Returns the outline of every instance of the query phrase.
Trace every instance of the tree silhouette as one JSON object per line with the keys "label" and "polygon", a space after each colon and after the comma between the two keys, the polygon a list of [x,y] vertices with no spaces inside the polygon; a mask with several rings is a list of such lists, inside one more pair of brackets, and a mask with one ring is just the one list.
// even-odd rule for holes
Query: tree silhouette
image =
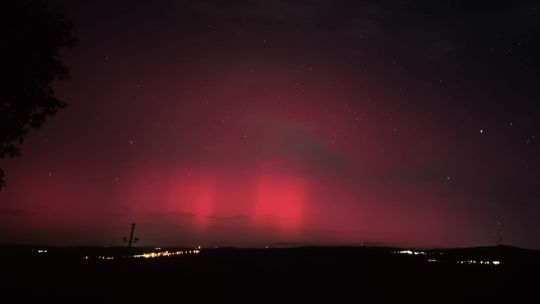
{"label": "tree silhouette", "polygon": [[[67,80],[70,76],[69,71],[61,62],[58,55],[60,49],[74,47],[76,40],[71,34],[72,25],[70,21],[59,12],[59,7],[50,4],[44,0],[7,0],[0,3],[0,76],[0,159],[15,157],[20,155],[20,148],[26,135],[30,129],[38,129],[47,119],[67,104],[55,97],[55,92],[51,85],[54,80]],[[0,190],[4,185],[4,172],[0,168]]]}

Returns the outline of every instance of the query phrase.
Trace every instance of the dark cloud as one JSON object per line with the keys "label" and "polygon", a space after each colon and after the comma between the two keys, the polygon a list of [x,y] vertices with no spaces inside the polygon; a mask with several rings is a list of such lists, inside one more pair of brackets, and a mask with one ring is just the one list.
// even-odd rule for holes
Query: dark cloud
{"label": "dark cloud", "polygon": [[205,14],[208,14],[226,19],[230,19],[238,21],[244,20],[261,22],[265,20],[275,22],[302,22],[316,18],[320,15],[324,14],[325,10],[332,4],[329,1],[319,0],[285,1],[285,0],[272,1],[256,0],[251,1],[247,0],[224,1],[206,0],[201,1],[185,1],[184,5],[192,7]]}
{"label": "dark cloud", "polygon": [[0,208],[0,216],[7,217],[28,217],[35,216],[38,214],[35,212],[22,209],[12,208]]}
{"label": "dark cloud", "polygon": [[306,125],[278,119],[265,117],[257,117],[252,119],[253,126],[258,129],[263,139],[261,150],[261,155],[263,158],[278,159],[291,159],[295,164],[300,166],[300,173],[309,175],[313,174],[318,175],[350,175],[355,171],[353,162],[337,152],[321,136],[316,134],[310,127]]}

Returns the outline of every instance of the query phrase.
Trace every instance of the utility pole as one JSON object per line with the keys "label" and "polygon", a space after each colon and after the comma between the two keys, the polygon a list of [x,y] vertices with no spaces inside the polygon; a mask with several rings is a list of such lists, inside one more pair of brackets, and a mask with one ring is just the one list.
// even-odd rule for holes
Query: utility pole
{"label": "utility pole", "polygon": [[134,230],[135,230],[136,223],[132,223],[131,226],[131,230],[129,239],[128,241],[127,237],[123,237],[123,242],[127,242],[128,244],[128,248],[130,248],[132,247],[132,243],[137,243],[139,239],[137,238],[133,238],[134,234]]}

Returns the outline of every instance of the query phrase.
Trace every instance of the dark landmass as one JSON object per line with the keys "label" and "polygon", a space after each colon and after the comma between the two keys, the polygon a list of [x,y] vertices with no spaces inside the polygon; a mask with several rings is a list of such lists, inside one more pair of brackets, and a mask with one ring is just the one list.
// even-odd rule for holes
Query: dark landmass
{"label": "dark landmass", "polygon": [[[384,247],[308,247],[251,249],[225,248],[202,249],[197,253],[195,248],[143,248],[95,247],[44,247],[2,246],[0,250],[0,261],[2,281],[2,296],[19,302],[39,301],[44,303],[55,302],[127,303],[188,302],[206,303],[212,300],[221,302],[324,303],[361,303],[371,301],[378,303],[398,302],[405,303],[517,303],[535,299],[538,294],[538,279],[540,267],[540,252],[507,246],[433,250],[400,249]],[[134,258],[129,256],[145,253],[166,251],[186,253],[176,256],[153,258]]]}

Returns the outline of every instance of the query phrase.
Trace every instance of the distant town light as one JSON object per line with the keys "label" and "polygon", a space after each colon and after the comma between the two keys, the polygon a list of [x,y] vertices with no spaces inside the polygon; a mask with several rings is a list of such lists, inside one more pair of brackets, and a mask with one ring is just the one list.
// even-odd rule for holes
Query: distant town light
{"label": "distant town light", "polygon": [[201,250],[195,249],[197,250],[182,251],[178,251],[172,252],[168,251],[154,252],[145,253],[131,256],[131,257],[136,258],[146,258],[144,259],[153,258],[164,257],[177,256],[187,254],[199,254]]}
{"label": "distant town light", "polygon": [[428,253],[421,251],[404,250],[400,250],[402,251],[394,251],[393,253],[399,254],[416,255],[425,255]]}
{"label": "distant town light", "polygon": [[500,265],[501,263],[501,262],[497,260],[491,261],[486,261],[468,260],[460,260],[462,261],[457,261],[458,264],[466,264],[470,265],[474,264],[487,265]]}

